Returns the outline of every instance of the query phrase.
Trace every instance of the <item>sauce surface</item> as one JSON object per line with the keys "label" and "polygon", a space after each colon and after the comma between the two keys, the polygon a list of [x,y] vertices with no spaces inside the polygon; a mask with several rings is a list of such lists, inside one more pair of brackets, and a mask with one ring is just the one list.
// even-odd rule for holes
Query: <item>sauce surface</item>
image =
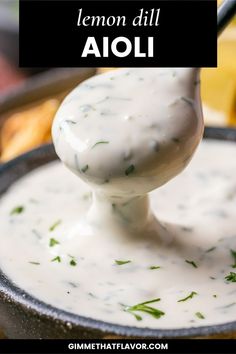
{"label": "sauce surface", "polygon": [[[85,237],[74,237],[74,226],[79,220],[84,218],[92,203],[90,188],[58,162],[53,163],[34,171],[14,184],[0,200],[0,227],[1,231],[0,244],[0,267],[10,279],[30,294],[54,306],[76,314],[101,320],[124,325],[155,328],[174,328],[200,326],[223,323],[235,320],[236,315],[235,288],[236,239],[235,228],[236,202],[236,183],[235,179],[236,163],[236,144],[227,142],[203,141],[190,164],[181,174],[164,186],[150,193],[151,206],[155,215],[172,239],[147,237],[134,238],[121,234],[117,236],[103,230],[96,235],[90,234]],[[159,298],[159,301],[144,305],[152,308],[151,313],[136,311],[132,306]],[[159,319],[153,316],[159,313]]]}

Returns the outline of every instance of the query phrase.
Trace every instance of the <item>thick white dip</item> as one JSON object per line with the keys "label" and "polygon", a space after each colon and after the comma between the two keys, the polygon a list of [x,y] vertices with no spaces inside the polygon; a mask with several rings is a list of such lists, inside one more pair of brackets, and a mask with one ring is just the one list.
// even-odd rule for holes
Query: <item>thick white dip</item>
{"label": "thick white dip", "polygon": [[[169,183],[150,193],[151,210],[145,193],[161,185],[182,171],[190,159],[201,137],[202,131],[202,122],[194,71],[189,69],[158,70],[159,80],[155,75],[157,69],[125,69],[115,74],[118,81],[133,74],[131,88],[137,87],[138,97],[129,86],[129,80],[122,86],[107,87],[99,76],[86,82],[68,96],[58,113],[53,130],[54,140],[57,152],[67,166],[86,181],[89,185],[70,172],[59,161],[38,169],[15,183],[0,200],[0,267],[13,282],[35,297],[54,306],[79,315],[118,324],[154,328],[177,328],[209,325],[234,321],[236,316],[235,287],[236,240],[235,229],[236,201],[236,160],[232,158],[236,153],[236,144],[213,141],[203,142],[187,169]],[[95,106],[96,116],[93,108],[81,113],[81,105]],[[107,95],[106,90],[110,91],[110,98],[101,103],[97,99]],[[105,113],[99,124],[97,117],[101,112]],[[112,96],[115,105],[108,103]],[[114,130],[112,124],[108,119],[114,119]],[[101,111],[96,107],[105,104]],[[139,81],[143,83],[143,88],[139,88]],[[114,77],[110,73],[106,78]]]}

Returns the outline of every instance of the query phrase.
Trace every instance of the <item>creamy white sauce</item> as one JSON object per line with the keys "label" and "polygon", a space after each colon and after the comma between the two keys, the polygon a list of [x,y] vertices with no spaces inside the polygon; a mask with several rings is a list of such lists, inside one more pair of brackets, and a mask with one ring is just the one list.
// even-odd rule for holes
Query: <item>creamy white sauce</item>
{"label": "creamy white sauce", "polygon": [[234,262],[232,250],[236,250],[236,240],[234,228],[236,189],[235,174],[236,162],[230,158],[235,155],[236,147],[233,143],[208,142],[203,144],[190,167],[173,181],[150,194],[151,207],[146,193],[161,186],[180,173],[189,162],[202,136],[203,125],[196,69],[123,69],[115,72],[95,77],[83,83],[66,98],[58,112],[53,127],[53,137],[56,150],[61,159],[80,179],[74,176],[58,163],[41,168],[16,183],[1,200],[0,207],[1,218],[0,265],[7,275],[21,287],[36,297],[59,308],[84,316],[119,324],[156,328],[173,328],[222,323],[235,319],[235,306]]}
{"label": "creamy white sauce", "polygon": [[[70,237],[70,231],[80,218],[84,217],[91,204],[91,199],[88,187],[59,163],[53,163],[38,169],[16,183],[2,198],[0,204],[0,227],[1,231],[0,244],[0,267],[15,283],[37,298],[59,308],[84,316],[119,324],[155,328],[173,328],[208,325],[232,321],[236,318],[235,283],[226,281],[225,276],[235,270],[231,266],[234,262],[229,249],[236,250],[235,218],[236,212],[236,182],[235,178],[236,164],[236,147],[234,143],[210,141],[202,143],[191,163],[183,173],[164,186],[150,194],[152,207],[155,214],[173,235],[173,241],[168,244],[157,239],[145,238],[140,239],[121,237],[107,233],[100,233],[95,237]],[[132,305],[161,297],[160,301],[151,305],[163,311],[165,315],[158,319],[140,312],[143,321],[137,321],[133,315],[124,311],[120,304]],[[19,214],[9,215],[16,206],[24,206],[24,210]],[[198,292],[193,298],[182,302],[177,302],[193,291]],[[124,265],[116,265],[114,260],[132,260]],[[48,229],[58,220],[62,221],[52,232]],[[51,237],[61,243],[50,248]],[[70,265],[70,254],[76,260],[77,266]],[[61,256],[61,263],[50,261],[57,256]],[[194,313],[201,312],[205,318],[200,320]],[[198,268],[186,263],[185,260],[194,261]],[[150,266],[161,266],[151,271]],[[40,262],[36,265],[28,262]],[[206,251],[214,247],[213,251]]]}

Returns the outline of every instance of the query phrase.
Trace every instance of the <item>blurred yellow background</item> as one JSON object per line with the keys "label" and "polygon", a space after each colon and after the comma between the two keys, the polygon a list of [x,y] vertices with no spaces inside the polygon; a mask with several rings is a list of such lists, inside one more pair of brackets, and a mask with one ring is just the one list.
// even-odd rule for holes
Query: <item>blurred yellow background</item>
{"label": "blurred yellow background", "polygon": [[[207,125],[232,125],[236,126],[236,17],[229,26],[218,39],[218,68],[208,68],[202,70],[201,79],[201,92],[203,103],[203,109],[205,121]],[[220,4],[221,0],[217,2]]]}

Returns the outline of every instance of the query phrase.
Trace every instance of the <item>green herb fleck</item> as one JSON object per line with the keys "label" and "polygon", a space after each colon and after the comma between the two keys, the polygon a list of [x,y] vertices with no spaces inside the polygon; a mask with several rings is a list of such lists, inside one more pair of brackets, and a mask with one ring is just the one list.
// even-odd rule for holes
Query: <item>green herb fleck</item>
{"label": "green herb fleck", "polygon": [[212,297],[217,298],[217,295],[215,294],[212,295],[214,296]]}
{"label": "green herb fleck", "polygon": [[195,314],[197,318],[198,317],[200,319],[205,319],[204,315],[200,312],[196,312]]}
{"label": "green herb fleck", "polygon": [[107,144],[110,142],[108,141],[99,141],[95,143],[92,147],[92,149],[96,146],[102,144]]}
{"label": "green herb fleck", "polygon": [[151,270],[160,269],[162,267],[158,266],[150,266],[149,269]]}
{"label": "green herb fleck", "polygon": [[77,265],[77,261],[76,263],[75,259],[71,259],[70,262],[71,267],[72,266],[76,266]]}
{"label": "green herb fleck", "polygon": [[198,292],[192,291],[188,296],[184,298],[177,301],[178,302],[183,302],[189,299],[192,299],[195,295],[199,295],[196,293]]}
{"label": "green herb fleck", "polygon": [[193,261],[185,260],[185,262],[191,265],[195,268],[198,268],[197,264]]}
{"label": "green herb fleck", "polygon": [[210,276],[210,279],[215,280],[216,278],[212,276]]}
{"label": "green herb fleck", "polygon": [[18,206],[13,209],[12,210],[10,214],[11,215],[17,214],[21,214],[24,210],[24,206]]}
{"label": "green herb fleck", "polygon": [[87,165],[85,165],[82,169],[81,167],[81,171],[84,173],[88,170],[89,166]]}
{"label": "green herb fleck", "polygon": [[225,277],[226,280],[232,282],[236,282],[236,273],[234,272],[229,272],[231,273],[226,276]]}
{"label": "green herb fleck", "polygon": [[143,318],[139,315],[133,312],[128,310],[129,309],[124,309],[124,311],[129,313],[133,315],[136,319],[136,320],[141,321],[142,319]]}
{"label": "green herb fleck", "polygon": [[56,221],[53,225],[50,226],[49,231],[51,232],[55,230],[55,228],[61,224],[61,220]]}
{"label": "green herb fleck", "polygon": [[40,263],[39,262],[29,261],[30,264],[35,265],[40,265]]}
{"label": "green herb fleck", "polygon": [[231,249],[230,251],[232,258],[233,256],[234,264],[231,266],[234,268],[236,268],[236,251]]}
{"label": "green herb fleck", "polygon": [[73,256],[68,254],[68,258],[69,256],[71,258],[70,263],[71,266],[76,266],[77,264],[76,258]]}
{"label": "green herb fleck", "polygon": [[208,249],[204,252],[208,253],[213,251],[217,248],[216,247],[212,247]]}
{"label": "green herb fleck", "polygon": [[148,301],[132,306],[124,306],[124,311],[129,313],[133,315],[138,321],[142,320],[142,317],[139,315],[135,313],[137,312],[142,312],[146,313],[150,315],[156,319],[158,319],[165,314],[164,312],[160,310],[150,306],[146,306],[149,304],[160,301],[160,298],[159,298],[152,300]]}
{"label": "green herb fleck", "polygon": [[50,238],[49,245],[50,247],[54,247],[54,246],[59,244],[61,242],[59,242],[55,239],[54,238]]}
{"label": "green herb fleck", "polygon": [[59,256],[57,256],[50,261],[52,262],[56,262],[60,263],[61,261],[61,257]]}
{"label": "green herb fleck", "polygon": [[127,176],[134,172],[135,168],[135,167],[133,164],[129,166],[125,171],[125,175]]}
{"label": "green herb fleck", "polygon": [[126,264],[131,263],[131,260],[115,260],[115,263],[118,265],[122,265]]}

